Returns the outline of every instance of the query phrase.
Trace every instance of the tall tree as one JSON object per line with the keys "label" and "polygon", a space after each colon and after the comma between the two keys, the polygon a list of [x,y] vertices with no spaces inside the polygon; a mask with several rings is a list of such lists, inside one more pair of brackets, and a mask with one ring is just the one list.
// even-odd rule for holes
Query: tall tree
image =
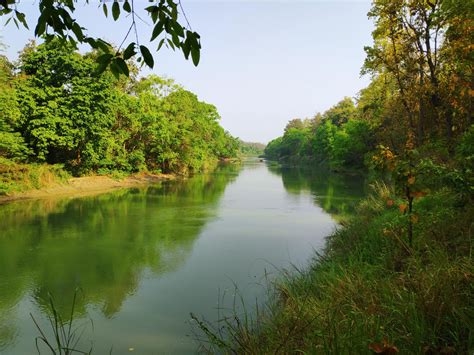
{"label": "tall tree", "polygon": [[[456,41],[457,35],[472,26],[473,7],[464,6],[465,13],[461,14],[456,1],[442,0],[414,0],[410,1],[402,0],[393,1],[385,0],[375,0],[368,16],[374,18],[376,27],[373,33],[374,45],[366,48],[367,56],[363,71],[378,75],[386,74],[392,76],[397,85],[397,93],[407,119],[406,124],[412,134],[416,136],[416,141],[419,146],[430,136],[443,134],[451,147],[454,129],[463,119],[457,116],[458,122],[454,122],[456,111],[449,97],[451,83],[448,78],[454,75],[453,67],[460,68],[448,53],[452,53],[454,44],[464,46],[463,50],[468,50],[468,42]],[[459,76],[466,78],[466,71]],[[472,58],[466,60],[472,64]],[[459,27],[460,22],[465,24]]]}

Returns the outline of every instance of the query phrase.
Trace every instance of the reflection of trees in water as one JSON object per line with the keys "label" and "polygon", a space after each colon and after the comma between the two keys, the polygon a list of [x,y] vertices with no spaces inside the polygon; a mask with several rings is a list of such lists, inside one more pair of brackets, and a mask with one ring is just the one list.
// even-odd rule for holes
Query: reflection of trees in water
{"label": "reflection of trees in water", "polygon": [[270,161],[266,160],[265,163],[265,164],[267,167],[269,172],[270,172],[274,175],[278,176],[279,178],[282,174],[282,166],[278,163],[274,161]]}
{"label": "reflection of trees in water", "polygon": [[6,326],[12,323],[11,317],[5,318],[29,290],[41,309],[47,309],[49,293],[54,294],[57,309],[66,315],[77,286],[83,290],[76,305],[77,316],[86,315],[86,305],[92,304],[99,305],[106,316],[111,316],[119,311],[124,299],[136,290],[144,270],[148,269],[157,274],[174,270],[182,264],[190,253],[194,242],[206,224],[215,216],[217,204],[227,184],[235,179],[239,170],[229,166],[218,169],[214,174],[199,175],[185,181],[165,183],[147,188],[126,189],[92,197],[64,200],[27,201],[0,206],[0,217],[2,224],[0,235],[0,345],[10,342],[15,331]]}
{"label": "reflection of trees in water", "polygon": [[13,342],[16,337],[17,333],[17,329],[12,322],[13,317],[14,317],[12,308],[5,308],[4,311],[0,310],[0,351],[8,345]]}
{"label": "reflection of trees in water", "polygon": [[366,194],[366,182],[364,176],[331,173],[326,170],[310,168],[287,168],[273,164],[269,164],[268,169],[273,173],[281,176],[285,189],[292,194],[299,194],[303,192],[311,193],[314,197],[315,203],[324,209],[325,212],[329,213],[337,220],[341,220],[353,214],[357,204]]}
{"label": "reflection of trees in water", "polygon": [[265,164],[263,163],[261,158],[253,157],[248,157],[244,159],[243,163],[245,166],[246,170],[252,170],[261,169]]}

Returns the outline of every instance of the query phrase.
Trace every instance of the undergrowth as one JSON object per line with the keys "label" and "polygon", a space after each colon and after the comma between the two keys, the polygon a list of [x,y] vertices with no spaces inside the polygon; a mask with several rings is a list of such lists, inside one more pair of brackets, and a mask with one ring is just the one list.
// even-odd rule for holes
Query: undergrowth
{"label": "undergrowth", "polygon": [[65,171],[61,165],[35,164],[23,164],[1,157],[0,158],[0,195],[4,195],[15,192],[21,192],[36,189],[45,188],[65,182],[71,175]]}

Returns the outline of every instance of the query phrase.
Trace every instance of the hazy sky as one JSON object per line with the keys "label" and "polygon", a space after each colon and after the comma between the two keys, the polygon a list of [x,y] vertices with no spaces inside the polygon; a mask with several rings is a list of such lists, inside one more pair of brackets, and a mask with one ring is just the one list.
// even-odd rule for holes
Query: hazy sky
{"label": "hazy sky", "polygon": [[[366,15],[370,7],[370,1],[340,1],[336,0],[316,1],[275,1],[265,0],[215,1],[181,0],[193,29],[201,34],[202,42],[201,63],[195,68],[191,61],[186,61],[181,53],[164,48],[155,58],[154,73],[171,77],[205,101],[216,105],[222,117],[221,124],[234,135],[248,141],[259,141],[265,143],[281,134],[288,120],[298,117],[312,117],[316,112],[326,110],[345,96],[355,96],[359,90],[368,84],[368,78],[360,76],[360,69],[365,57],[363,47],[370,44],[373,25]],[[123,18],[117,22],[105,18],[95,2],[91,1],[94,5],[85,6],[79,5],[76,17],[90,34],[101,36],[114,43],[120,43],[128,28],[129,19]],[[8,46],[7,55],[14,60],[18,52],[33,35],[31,31],[19,30],[11,23],[6,27],[1,26],[1,41]],[[38,13],[36,1],[22,0],[18,10],[25,12],[31,28],[35,26],[33,20]],[[139,32],[141,41],[146,44],[152,29],[150,24],[140,23]],[[135,0],[140,7],[145,7],[148,1]],[[144,14],[143,19],[152,22]]]}

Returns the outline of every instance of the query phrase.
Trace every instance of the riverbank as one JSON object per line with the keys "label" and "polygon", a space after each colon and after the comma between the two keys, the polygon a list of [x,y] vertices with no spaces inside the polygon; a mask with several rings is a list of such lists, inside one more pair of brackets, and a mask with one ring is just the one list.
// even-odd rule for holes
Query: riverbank
{"label": "riverbank", "polygon": [[117,177],[101,175],[97,175],[78,177],[72,177],[64,170],[59,166],[43,164],[20,164],[4,159],[0,160],[0,185],[2,194],[0,196],[0,204],[23,199],[32,199],[65,196],[77,197],[102,193],[114,189],[131,187],[155,183],[160,181],[176,179],[176,175],[170,174],[162,174],[140,173],[122,177]]}
{"label": "riverbank", "polygon": [[55,183],[48,187],[21,192],[15,192],[8,195],[0,196],[0,204],[17,200],[56,197],[62,196],[77,197],[99,194],[119,188],[126,188],[151,184],[166,180],[176,179],[176,175],[166,174],[139,174],[117,179],[107,176],[89,176],[72,178],[63,183]]}
{"label": "riverbank", "polygon": [[386,185],[379,185],[374,194],[360,205],[357,216],[350,222],[328,238],[323,254],[315,256],[307,269],[285,272],[271,288],[269,301],[260,307],[255,319],[251,323],[249,315],[233,314],[221,322],[218,331],[213,325],[197,320],[207,340],[211,341],[213,350],[235,353],[292,353],[296,352],[341,354],[349,353],[458,354],[471,353],[474,348],[474,270],[472,227],[474,210],[469,199],[445,188],[416,200],[414,207],[415,215],[413,246],[407,243],[407,215],[401,212],[403,204]]}

